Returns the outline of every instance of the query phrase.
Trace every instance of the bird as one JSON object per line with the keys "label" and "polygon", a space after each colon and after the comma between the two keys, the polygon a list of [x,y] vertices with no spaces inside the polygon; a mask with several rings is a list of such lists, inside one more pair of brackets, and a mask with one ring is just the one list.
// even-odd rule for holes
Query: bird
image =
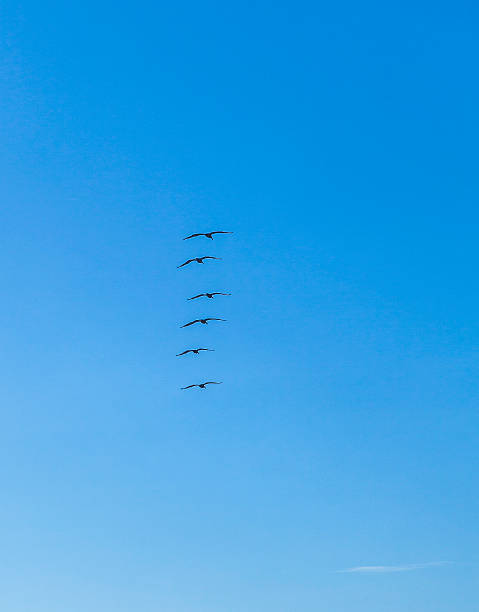
{"label": "bird", "polygon": [[184,355],[188,353],[193,353],[197,355],[198,355],[200,351],[214,351],[214,349],[202,348],[199,348],[195,349],[190,349],[186,350],[181,353],[176,355],[176,356],[180,356]]}
{"label": "bird", "polygon": [[221,258],[210,256],[205,256],[203,257],[199,257],[188,260],[182,264],[176,267],[180,268],[195,261],[200,264],[203,264],[205,259],[213,259],[217,260],[221,259]]}
{"label": "bird", "polygon": [[225,319],[217,318],[206,318],[202,319],[197,319],[179,327],[183,328],[192,325],[199,322],[203,324],[207,324],[209,320],[210,321],[213,320],[222,321],[226,321]]}
{"label": "bird", "polygon": [[211,384],[222,384],[222,382],[209,381],[207,382],[202,383],[198,384],[194,384],[181,388],[181,390],[189,389],[190,388],[194,387],[198,387],[202,389],[206,389],[206,385]]}
{"label": "bird", "polygon": [[216,295],[231,295],[230,293],[214,292],[212,293],[205,293],[199,294],[195,296],[188,298],[188,300],[193,300],[204,296],[210,299],[214,297]]}
{"label": "bird", "polygon": [[196,233],[184,238],[183,240],[191,239],[191,238],[200,236],[204,236],[212,240],[213,240],[213,235],[216,234],[231,234],[234,232],[220,231],[213,231],[215,232],[203,233]]}

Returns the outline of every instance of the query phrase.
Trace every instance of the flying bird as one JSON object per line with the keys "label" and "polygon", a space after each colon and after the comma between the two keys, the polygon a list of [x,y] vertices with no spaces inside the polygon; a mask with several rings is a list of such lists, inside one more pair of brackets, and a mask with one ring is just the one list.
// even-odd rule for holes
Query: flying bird
{"label": "flying bird", "polygon": [[216,234],[231,234],[234,232],[220,231],[213,231],[215,232],[203,233],[196,233],[184,238],[183,240],[185,240],[200,236],[204,236],[212,240],[213,240],[213,235]]}
{"label": "flying bird", "polygon": [[207,324],[209,320],[210,322],[211,320],[222,321],[226,321],[225,319],[217,318],[206,318],[202,319],[197,319],[188,323],[179,327],[183,328],[197,323]]}
{"label": "flying bird", "polygon": [[190,298],[187,299],[189,300],[193,300],[204,296],[210,299],[214,297],[216,295],[231,295],[230,293],[214,292],[212,293],[205,293],[199,294]]}
{"label": "flying bird", "polygon": [[214,349],[202,348],[198,348],[196,349],[188,349],[181,353],[176,355],[176,356],[180,356],[184,355],[188,353],[193,353],[197,355],[198,355],[200,351],[214,351]]}
{"label": "flying bird", "polygon": [[199,384],[194,384],[181,388],[181,390],[189,389],[190,388],[194,387],[198,387],[202,389],[206,389],[206,385],[213,384],[222,384],[222,382],[208,381],[210,382],[206,382]]}
{"label": "flying bird", "polygon": [[189,264],[193,262],[196,262],[200,264],[203,264],[205,259],[213,259],[217,260],[221,259],[221,258],[210,256],[206,256],[202,257],[194,258],[188,260],[176,268],[180,268]]}

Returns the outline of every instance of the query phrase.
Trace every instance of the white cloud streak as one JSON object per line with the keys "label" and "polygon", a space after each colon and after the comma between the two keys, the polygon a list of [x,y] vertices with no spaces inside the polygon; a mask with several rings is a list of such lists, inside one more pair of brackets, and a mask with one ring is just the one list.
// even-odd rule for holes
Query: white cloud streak
{"label": "white cloud streak", "polygon": [[361,566],[340,570],[336,573],[361,573],[365,574],[382,573],[404,572],[411,571],[433,567],[439,567],[447,564],[447,562],[430,562],[428,563],[412,564],[392,566]]}

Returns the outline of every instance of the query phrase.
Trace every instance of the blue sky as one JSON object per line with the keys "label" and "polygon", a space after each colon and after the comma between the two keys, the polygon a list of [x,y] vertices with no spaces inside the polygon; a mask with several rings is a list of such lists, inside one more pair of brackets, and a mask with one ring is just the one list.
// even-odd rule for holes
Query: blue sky
{"label": "blue sky", "polygon": [[[158,612],[405,612],[472,612],[477,610],[478,546],[478,365],[477,144],[477,10],[472,3],[292,2],[59,3],[5,0],[0,17],[0,166],[1,372],[0,605],[10,612]],[[226,317],[227,323],[183,330],[178,326],[199,315]],[[234,231],[234,236],[183,242],[185,234],[218,229]],[[223,261],[176,270],[177,264],[197,254],[223,257]],[[227,291],[234,295],[205,303],[184,298],[203,291]],[[217,349],[214,353],[177,359],[175,354],[197,343]],[[179,391],[179,387],[206,379],[225,381],[209,391]]]}

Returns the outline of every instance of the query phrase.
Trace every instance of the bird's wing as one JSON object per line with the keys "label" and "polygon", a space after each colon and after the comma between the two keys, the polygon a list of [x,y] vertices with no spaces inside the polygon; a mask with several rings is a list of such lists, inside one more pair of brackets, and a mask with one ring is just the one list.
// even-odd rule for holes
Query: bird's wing
{"label": "bird's wing", "polygon": [[192,385],[191,385],[181,388],[181,390],[183,390],[188,389],[199,385],[194,384]]}
{"label": "bird's wing", "polygon": [[190,300],[196,299],[205,295],[207,294],[199,294],[190,298],[187,299]]}
{"label": "bird's wing", "polygon": [[221,259],[221,258],[210,256],[205,256],[200,259]]}
{"label": "bird's wing", "polygon": [[234,232],[222,231],[213,231],[215,232],[211,232],[211,234],[231,234]]}
{"label": "bird's wing", "polygon": [[213,320],[226,321],[225,319],[219,318],[209,318],[206,320]]}
{"label": "bird's wing", "polygon": [[195,237],[205,235],[201,233],[196,233],[194,234],[193,234],[189,236],[184,238],[183,240],[189,239]]}
{"label": "bird's wing", "polygon": [[176,355],[176,356],[180,356],[188,353],[189,352],[191,351],[187,350],[181,353]]}
{"label": "bird's wing", "polygon": [[193,259],[189,259],[191,260],[188,260],[179,266],[176,267],[180,268],[192,262],[193,261],[195,260]]}
{"label": "bird's wing", "polygon": [[214,295],[231,295],[231,293],[230,293],[217,292],[217,293],[212,294]]}
{"label": "bird's wing", "polygon": [[199,322],[199,320],[195,320],[193,321],[192,321],[182,326],[181,327],[183,328],[191,325],[195,323]]}
{"label": "bird's wing", "polygon": [[214,349],[202,348],[197,349],[200,351],[214,351]]}
{"label": "bird's wing", "polygon": [[222,382],[209,381],[209,382],[202,383],[206,385],[207,384],[222,384]]}

